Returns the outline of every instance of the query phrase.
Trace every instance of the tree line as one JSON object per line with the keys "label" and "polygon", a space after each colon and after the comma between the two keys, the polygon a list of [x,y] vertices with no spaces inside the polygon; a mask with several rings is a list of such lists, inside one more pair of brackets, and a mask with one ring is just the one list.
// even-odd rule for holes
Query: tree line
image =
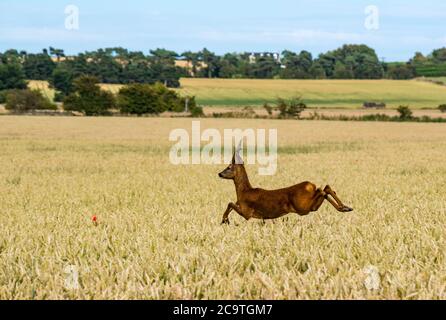
{"label": "tree line", "polygon": [[[388,63],[380,61],[374,49],[364,45],[345,45],[337,49],[313,57],[309,51],[296,52],[285,50],[280,55],[243,53],[229,53],[218,55],[206,49],[196,52],[187,51],[181,54],[164,49],[151,50],[149,54],[138,51],[130,51],[121,47],[101,49],[66,57],[64,50],[51,47],[39,53],[29,53],[25,51],[10,50],[0,53],[0,74],[8,74],[30,80],[46,80],[53,83],[59,83],[65,95],[70,91],[69,84],[76,78],[83,75],[89,75],[97,77],[101,83],[115,83],[119,84],[160,82],[169,87],[178,87],[180,77],[222,78],[293,79],[408,79],[420,76],[446,76],[446,48],[438,49],[426,56],[418,52],[408,62]],[[1,82],[11,81],[0,78],[0,88],[12,86]],[[178,61],[187,62],[181,65]]]}

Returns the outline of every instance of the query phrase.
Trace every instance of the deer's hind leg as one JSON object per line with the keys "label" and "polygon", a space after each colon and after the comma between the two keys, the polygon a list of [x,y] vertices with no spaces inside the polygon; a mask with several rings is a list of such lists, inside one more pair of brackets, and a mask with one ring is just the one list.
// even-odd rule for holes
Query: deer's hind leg
{"label": "deer's hind leg", "polygon": [[[324,189],[325,194],[326,192],[325,198],[328,201],[339,211],[342,212],[349,212],[353,211],[353,209],[343,204],[341,200],[338,197],[335,191],[334,192],[328,184]],[[333,197],[333,199],[332,200],[329,196]]]}
{"label": "deer's hind leg", "polygon": [[318,211],[321,206],[325,200],[326,193],[320,188],[318,188],[315,192],[315,194],[313,198],[313,202],[311,206],[311,211],[313,212]]}

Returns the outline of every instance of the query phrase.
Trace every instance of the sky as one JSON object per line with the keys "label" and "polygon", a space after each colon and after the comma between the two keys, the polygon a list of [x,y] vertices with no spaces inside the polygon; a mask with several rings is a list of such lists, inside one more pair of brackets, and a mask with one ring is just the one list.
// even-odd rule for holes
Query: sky
{"label": "sky", "polygon": [[367,44],[375,49],[379,57],[387,61],[408,61],[417,50],[428,55],[434,48],[446,47],[446,0],[413,1],[409,0],[337,0],[269,0],[227,0],[223,1],[187,0],[146,1],[140,0],[69,0],[0,0],[0,52],[11,48],[33,52],[38,52],[50,46],[65,49],[67,54],[118,46],[147,53],[153,48],[165,48],[181,53],[188,50],[197,51],[205,47],[219,54],[230,52],[280,52],[285,49],[294,51],[307,50],[316,56],[320,53],[335,49],[344,44]]}

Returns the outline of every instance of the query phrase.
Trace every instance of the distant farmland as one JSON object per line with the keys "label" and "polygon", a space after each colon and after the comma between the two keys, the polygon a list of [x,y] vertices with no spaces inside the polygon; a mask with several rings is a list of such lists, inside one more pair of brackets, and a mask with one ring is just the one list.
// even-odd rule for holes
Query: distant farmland
{"label": "distant farmland", "polygon": [[366,101],[385,102],[388,108],[396,108],[400,105],[408,105],[413,108],[435,108],[439,105],[446,102],[446,87],[422,81],[410,80],[397,81],[393,80],[260,80],[242,79],[238,80],[226,79],[181,79],[181,93],[196,96],[200,104],[211,106],[244,106],[248,105],[259,106],[266,102],[274,102],[278,96],[285,98],[301,95],[309,107],[334,108],[358,108]]}
{"label": "distant farmland", "polygon": [[[394,80],[266,80],[244,79],[197,79],[183,78],[181,82],[181,88],[177,90],[183,95],[195,95],[200,105],[215,107],[262,106],[265,102],[274,103],[277,97],[288,98],[301,95],[310,108],[351,109],[360,108],[365,101],[380,102],[385,102],[388,109],[394,109],[401,105],[407,105],[415,109],[429,108],[433,109],[446,102],[446,86],[441,86],[427,81],[407,80],[398,81]],[[43,90],[50,97],[54,97],[54,91],[47,88],[47,83],[40,81],[30,81],[30,87]],[[123,85],[105,84],[101,87],[116,94]],[[432,78],[438,80],[446,78]]]}

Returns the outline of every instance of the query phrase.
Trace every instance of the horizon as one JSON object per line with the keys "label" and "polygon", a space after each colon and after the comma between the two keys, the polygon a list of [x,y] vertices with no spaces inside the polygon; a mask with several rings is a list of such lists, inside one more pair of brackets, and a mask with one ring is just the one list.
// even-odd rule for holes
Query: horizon
{"label": "horizon", "polygon": [[[439,28],[446,15],[446,3],[435,0],[409,4],[405,1],[397,0],[389,4],[382,0],[372,2],[360,0],[341,3],[325,0],[315,2],[306,0],[295,3],[289,0],[277,0],[273,6],[250,1],[241,3],[230,0],[216,10],[214,5],[208,5],[202,0],[193,0],[186,3],[175,1],[153,4],[135,0],[124,8],[115,0],[93,3],[82,0],[66,2],[43,0],[37,4],[28,0],[19,3],[5,0],[0,3],[0,51],[11,49],[39,52],[44,48],[53,47],[64,49],[67,56],[108,47],[122,47],[132,51],[141,51],[147,54],[151,49],[162,48],[174,51],[181,55],[184,51],[197,51],[206,48],[219,55],[231,52],[281,52],[285,50],[297,51],[308,50],[315,58],[321,53],[338,48],[345,44],[364,44],[374,49],[380,59],[388,62],[409,60],[418,51],[426,55],[438,48],[446,46],[446,30]],[[66,22],[72,11],[66,11],[68,5],[74,5],[79,11],[78,28],[67,29]]]}

